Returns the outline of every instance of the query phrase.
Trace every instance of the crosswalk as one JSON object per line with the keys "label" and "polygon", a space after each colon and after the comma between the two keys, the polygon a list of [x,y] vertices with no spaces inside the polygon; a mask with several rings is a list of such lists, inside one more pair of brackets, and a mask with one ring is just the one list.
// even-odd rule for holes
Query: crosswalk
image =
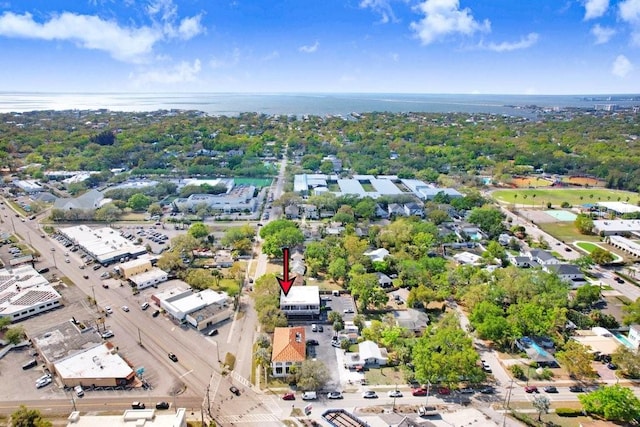
{"label": "crosswalk", "polygon": [[271,414],[259,414],[251,413],[253,414],[239,415],[227,415],[219,417],[218,420],[222,425],[236,424],[245,423],[278,423],[276,425],[281,425],[280,421],[275,415]]}
{"label": "crosswalk", "polygon": [[232,371],[231,375],[233,379],[241,384],[246,387],[250,388],[252,386],[251,385],[250,381],[238,374],[234,371]]}

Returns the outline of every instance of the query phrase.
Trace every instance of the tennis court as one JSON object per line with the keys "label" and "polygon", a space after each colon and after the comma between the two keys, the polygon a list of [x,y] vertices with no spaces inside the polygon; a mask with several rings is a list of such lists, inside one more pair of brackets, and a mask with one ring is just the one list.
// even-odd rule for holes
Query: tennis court
{"label": "tennis court", "polygon": [[559,221],[563,221],[570,222],[575,221],[577,217],[577,215],[571,212],[563,210],[546,210],[545,213]]}

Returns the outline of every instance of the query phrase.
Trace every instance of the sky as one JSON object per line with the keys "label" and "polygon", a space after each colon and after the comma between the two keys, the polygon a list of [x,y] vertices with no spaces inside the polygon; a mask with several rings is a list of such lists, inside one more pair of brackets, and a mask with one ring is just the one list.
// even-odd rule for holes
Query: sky
{"label": "sky", "polygon": [[521,94],[640,94],[640,0],[142,0],[0,0],[0,92],[129,92],[354,93]]}

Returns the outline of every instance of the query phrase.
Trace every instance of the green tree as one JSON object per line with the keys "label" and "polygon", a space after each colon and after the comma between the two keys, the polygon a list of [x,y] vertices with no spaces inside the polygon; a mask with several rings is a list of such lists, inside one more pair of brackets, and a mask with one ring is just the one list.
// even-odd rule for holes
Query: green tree
{"label": "green tree", "polygon": [[164,251],[161,256],[157,263],[158,268],[168,272],[173,271],[180,270],[185,268],[184,262],[177,251]]}
{"label": "green tree", "polygon": [[196,239],[200,239],[205,237],[209,235],[210,231],[208,226],[203,223],[199,222],[195,223],[194,223],[190,226],[188,231],[189,235],[190,235]]}
{"label": "green tree", "polygon": [[360,218],[369,219],[373,219],[375,216],[376,203],[373,199],[369,197],[365,197],[360,200],[354,207],[354,213],[356,217]]}
{"label": "green tree", "polygon": [[288,323],[286,316],[278,307],[270,305],[265,307],[258,311],[258,319],[262,326],[264,331],[268,333],[272,333],[276,327],[286,327]]}
{"label": "green tree", "polygon": [[273,257],[282,257],[282,248],[287,247],[292,248],[301,244],[304,242],[304,236],[301,230],[296,227],[289,227],[280,230],[275,233],[268,235],[264,240],[262,248],[263,253]]}
{"label": "green tree", "polygon": [[484,253],[483,251],[482,257],[490,263],[494,263],[493,260],[496,259],[500,262],[501,265],[505,265],[507,261],[507,256],[505,248],[497,242],[492,240],[488,244]]}
{"label": "green tree", "polygon": [[634,302],[623,307],[623,312],[625,313],[623,317],[623,324],[628,325],[640,323],[640,297]]}
{"label": "green tree", "polygon": [[616,351],[612,355],[612,361],[618,368],[620,373],[625,376],[631,378],[640,378],[640,354],[637,350],[633,350],[623,345],[618,347]]}
{"label": "green tree", "polygon": [[119,219],[123,211],[112,203],[107,203],[96,210],[94,216],[95,220],[105,222],[109,224]]}
{"label": "green tree", "polygon": [[5,333],[5,340],[6,340],[10,343],[16,345],[20,343],[24,338],[24,329],[20,326],[16,326],[14,327],[8,328]]}
{"label": "green tree", "polygon": [[491,207],[483,207],[481,208],[474,208],[469,215],[469,222],[476,225],[491,238],[495,238],[504,231],[503,221],[504,219],[504,214],[498,209]]}
{"label": "green tree", "polygon": [[599,416],[611,421],[625,422],[629,423],[640,418],[640,400],[634,395],[632,390],[617,384],[610,386],[602,386],[596,390],[586,394],[581,394],[578,397],[585,411],[591,414]]}
{"label": "green tree", "polygon": [[0,331],[2,331],[6,329],[11,323],[11,319],[8,317],[0,317]]}
{"label": "green tree", "polygon": [[592,355],[585,346],[573,340],[569,340],[565,345],[563,351],[556,353],[556,358],[562,363],[569,374],[573,375],[580,380],[587,378],[595,378],[597,374],[596,373],[592,366],[593,359]]}
{"label": "green tree", "polygon": [[610,252],[606,250],[599,247],[596,247],[591,253],[590,255],[594,263],[599,265],[603,265],[611,263],[615,259],[614,255]]}
{"label": "green tree", "polygon": [[379,285],[377,275],[372,273],[366,273],[364,274],[357,274],[352,277],[349,282],[349,288],[352,294],[356,299],[359,305],[361,311],[366,311],[371,305],[377,308],[381,307],[389,300],[384,290]]}
{"label": "green tree", "polygon": [[266,386],[268,379],[268,372],[270,367],[271,361],[271,352],[269,348],[259,347],[255,351],[254,356],[257,363],[261,368],[264,372],[264,381]]}
{"label": "green tree", "polygon": [[200,242],[190,234],[182,234],[184,235],[179,235],[171,239],[171,246],[172,250],[179,254],[186,254],[189,258],[193,258],[193,253],[192,251],[200,246]]}
{"label": "green tree", "polygon": [[459,383],[461,376],[472,382],[479,382],[484,378],[484,374],[478,364],[478,355],[473,346],[472,340],[465,331],[460,328],[457,318],[454,313],[448,313],[439,322],[429,327],[413,347],[413,359],[415,367],[415,378],[421,382],[442,383],[451,385]]}
{"label": "green tree", "polygon": [[305,360],[296,371],[296,382],[298,387],[302,390],[319,390],[323,388],[330,378],[330,374],[325,364],[318,360]]}
{"label": "green tree", "polygon": [[574,222],[574,224],[580,233],[586,235],[592,234],[593,225],[593,221],[588,215],[584,214],[578,214]]}
{"label": "green tree", "polygon": [[600,299],[600,287],[598,286],[584,285],[577,289],[576,294],[576,302],[580,304],[584,304],[589,307],[594,303]]}
{"label": "green tree", "polygon": [[211,286],[214,281],[210,271],[206,269],[197,268],[195,269],[189,269],[184,281],[194,288],[202,290],[207,288]]}
{"label": "green tree", "polygon": [[51,427],[52,425],[51,421],[44,419],[39,411],[35,409],[29,409],[25,406],[21,405],[19,409],[11,414],[11,427]]}
{"label": "green tree", "polygon": [[133,210],[138,212],[140,211],[144,211],[148,208],[151,203],[151,199],[147,196],[141,193],[137,193],[128,198],[127,206]]}
{"label": "green tree", "polygon": [[162,208],[159,203],[151,203],[147,209],[147,213],[151,216],[160,215],[163,213]]}

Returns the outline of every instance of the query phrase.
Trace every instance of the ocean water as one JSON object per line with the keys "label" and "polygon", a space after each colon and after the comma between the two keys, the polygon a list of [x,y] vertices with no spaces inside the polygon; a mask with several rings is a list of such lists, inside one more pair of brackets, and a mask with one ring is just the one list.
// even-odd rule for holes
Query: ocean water
{"label": "ocean water", "polygon": [[532,116],[538,113],[532,106],[543,108],[563,108],[568,107],[593,108],[595,104],[616,104],[623,107],[640,105],[640,95],[572,95],[487,95],[437,94],[253,94],[227,93],[72,93],[0,92],[0,112],[23,112],[41,110],[68,110],[107,109],[113,111],[149,111],[177,109],[202,111],[208,114],[234,116],[244,112],[254,112],[272,115],[278,114],[295,115],[340,115],[345,116],[351,113],[377,112],[486,113],[519,116]]}

